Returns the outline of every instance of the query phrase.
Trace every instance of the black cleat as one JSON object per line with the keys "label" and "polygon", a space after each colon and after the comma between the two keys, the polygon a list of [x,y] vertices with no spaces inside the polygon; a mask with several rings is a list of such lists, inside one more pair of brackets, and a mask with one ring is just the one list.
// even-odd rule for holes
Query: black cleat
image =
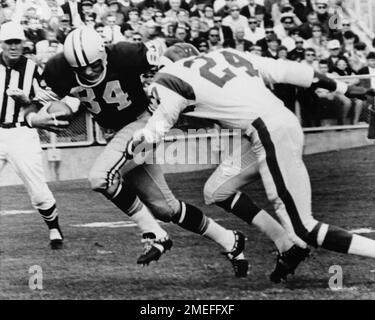
{"label": "black cleat", "polygon": [[63,240],[61,239],[55,239],[50,241],[50,246],[52,250],[59,250],[63,248]]}
{"label": "black cleat", "polygon": [[247,276],[249,265],[248,261],[245,259],[234,259],[243,252],[245,248],[245,237],[241,232],[237,231],[233,231],[235,236],[235,242],[233,250],[229,252],[224,252],[223,254],[229,259],[232,264],[235,275],[235,276],[239,278]]}
{"label": "black cleat", "polygon": [[303,248],[296,246],[298,245],[293,245],[290,249],[285,252],[281,254],[279,253],[277,257],[276,266],[274,271],[270,275],[270,280],[275,283],[280,283],[282,280],[287,281],[287,274],[294,274],[296,268],[298,267],[299,263],[306,259],[310,254],[310,250],[307,248]]}
{"label": "black cleat", "polygon": [[158,261],[162,254],[171,249],[173,243],[171,239],[167,236],[164,238],[157,240],[154,233],[145,233],[142,240],[145,244],[143,254],[137,259],[137,264],[148,265],[152,261]]}
{"label": "black cleat", "polygon": [[58,250],[63,248],[63,241],[64,237],[59,227],[50,230],[50,246],[52,250]]}

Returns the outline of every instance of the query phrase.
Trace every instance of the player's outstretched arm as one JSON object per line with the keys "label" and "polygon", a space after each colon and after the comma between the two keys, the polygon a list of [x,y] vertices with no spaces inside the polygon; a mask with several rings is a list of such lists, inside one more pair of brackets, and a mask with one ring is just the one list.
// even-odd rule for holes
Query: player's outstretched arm
{"label": "player's outstretched arm", "polygon": [[346,95],[347,97],[352,98],[366,99],[366,95],[375,96],[375,92],[373,88],[368,89],[360,86],[354,85],[348,85],[341,81],[332,79],[320,73],[315,71],[314,73],[314,77],[312,82],[311,87],[316,88],[323,88],[328,90],[332,92],[339,92]]}

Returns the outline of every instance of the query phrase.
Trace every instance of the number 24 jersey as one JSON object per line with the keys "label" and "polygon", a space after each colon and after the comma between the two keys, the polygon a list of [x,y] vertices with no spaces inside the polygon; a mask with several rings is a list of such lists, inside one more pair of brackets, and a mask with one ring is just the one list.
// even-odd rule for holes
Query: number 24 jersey
{"label": "number 24 jersey", "polygon": [[314,70],[307,66],[294,62],[270,59],[232,49],[222,49],[200,56],[187,58],[176,62],[161,69],[150,89],[155,98],[159,100],[160,104],[151,120],[156,122],[147,126],[157,128],[165,132],[172,126],[182,112],[190,116],[218,120],[222,125],[239,128],[250,125],[257,117],[274,117],[286,110],[282,101],[278,99],[266,85],[274,83],[288,83],[304,87],[309,87],[313,81]]}

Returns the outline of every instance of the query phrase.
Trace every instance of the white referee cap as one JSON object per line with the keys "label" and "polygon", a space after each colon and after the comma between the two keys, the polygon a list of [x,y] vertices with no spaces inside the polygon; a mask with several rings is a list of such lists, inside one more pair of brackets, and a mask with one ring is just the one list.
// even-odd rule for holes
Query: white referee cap
{"label": "white referee cap", "polygon": [[6,41],[12,39],[26,40],[25,35],[22,25],[15,22],[8,22],[1,25],[0,34],[0,41]]}

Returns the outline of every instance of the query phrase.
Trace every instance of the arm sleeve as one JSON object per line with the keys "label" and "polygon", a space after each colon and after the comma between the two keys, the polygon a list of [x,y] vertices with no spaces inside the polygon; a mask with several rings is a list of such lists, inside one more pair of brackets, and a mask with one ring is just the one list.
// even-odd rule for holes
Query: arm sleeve
{"label": "arm sleeve", "polygon": [[261,57],[252,54],[248,54],[250,62],[254,64],[255,70],[256,68],[267,85],[268,84],[283,83],[290,84],[302,87],[310,87],[313,81],[314,75],[314,69],[306,65],[297,62],[284,60],[277,60],[269,58]]}
{"label": "arm sleeve", "polygon": [[152,84],[150,88],[151,92],[160,103],[158,107],[152,116],[148,121],[143,131],[145,137],[145,141],[150,144],[159,142],[164,136],[174,125],[177,121],[181,113],[189,104],[188,100],[173,91],[162,86],[157,84]]}

